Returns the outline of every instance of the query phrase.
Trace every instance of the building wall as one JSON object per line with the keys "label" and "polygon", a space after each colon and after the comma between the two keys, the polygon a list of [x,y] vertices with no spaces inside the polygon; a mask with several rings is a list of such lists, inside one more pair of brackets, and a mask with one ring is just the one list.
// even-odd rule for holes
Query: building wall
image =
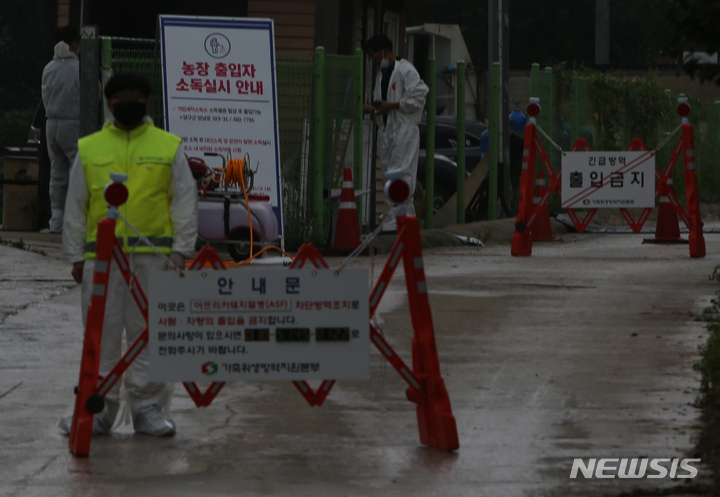
{"label": "building wall", "polygon": [[280,52],[285,51],[291,51],[310,52],[314,50],[315,18],[315,0],[248,0],[248,17],[261,18],[269,18],[274,20],[276,50]]}
{"label": "building wall", "polygon": [[58,8],[57,23],[57,27],[67,26],[70,22],[70,8],[71,0],[58,0]]}

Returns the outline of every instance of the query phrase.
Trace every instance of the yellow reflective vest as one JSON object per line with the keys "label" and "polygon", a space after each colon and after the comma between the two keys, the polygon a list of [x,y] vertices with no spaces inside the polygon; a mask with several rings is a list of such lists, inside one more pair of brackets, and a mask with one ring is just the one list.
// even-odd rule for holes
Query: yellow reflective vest
{"label": "yellow reflective vest", "polygon": [[[157,128],[149,121],[141,126],[128,132],[107,123],[102,130],[79,140],[78,149],[90,195],[87,211],[87,235],[84,255],[85,259],[95,258],[95,246],[97,235],[98,221],[107,215],[108,205],[103,196],[104,187],[111,182],[110,172],[128,174],[126,185],[129,191],[128,201],[118,208],[123,217],[163,253],[170,253],[173,240],[173,228],[169,215],[169,205],[168,190],[171,179],[172,164],[181,142],[180,138]],[[118,219],[115,234],[126,252],[151,252],[151,248],[138,242],[140,237],[124,222]]]}

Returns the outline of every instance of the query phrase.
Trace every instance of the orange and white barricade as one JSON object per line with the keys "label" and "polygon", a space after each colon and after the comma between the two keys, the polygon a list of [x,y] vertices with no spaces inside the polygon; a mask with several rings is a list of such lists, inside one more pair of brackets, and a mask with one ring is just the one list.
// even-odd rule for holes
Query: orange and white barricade
{"label": "orange and white barricade", "polygon": [[[374,327],[370,324],[370,340],[397,371],[408,385],[407,399],[415,403],[421,444],[443,451],[453,451],[459,448],[458,434],[448,395],[440,371],[422,258],[419,225],[416,217],[399,214],[397,218],[398,238],[383,271],[370,296],[369,319],[373,316],[399,262],[403,261],[414,334],[412,342],[412,367],[408,366]],[[133,287],[133,296],[148,323],[148,299],[130,271],[128,261],[119,242],[115,237],[115,224],[119,215],[117,207],[126,201],[129,192],[122,182],[127,177],[113,173],[114,182],[106,187],[106,198],[111,206],[107,218],[100,220],[97,239],[97,256],[93,278],[93,292],[89,308],[74,412],[69,442],[70,451],[77,457],[89,457],[94,414],[103,410],[104,397],[123,375],[138,354],[147,346],[149,339],[148,326],[106,377],[98,378],[100,347],[106,300],[109,269],[114,259],[128,284]],[[226,383],[219,381],[210,384],[204,392],[193,382],[182,383],[197,407],[208,407]],[[335,383],[334,379],[323,381],[318,389],[314,391],[305,380],[293,382],[310,406],[321,406]],[[311,264],[320,270],[330,270],[327,264],[311,243],[301,247],[291,266],[291,270]],[[226,270],[225,265],[212,248],[204,247],[190,265],[188,270],[197,270],[208,267],[218,270]]]}
{"label": "orange and white barricade", "polygon": [[[673,242],[679,240],[679,228],[676,235],[672,223],[670,204],[689,231],[688,243],[691,257],[704,257],[706,252],[699,206],[699,198],[694,149],[694,132],[688,118],[691,109],[686,99],[680,98],[677,110],[682,120],[680,137],[664,170],[655,167],[655,202],[660,201],[658,224],[656,228],[656,243]],[[532,99],[527,111],[531,117],[524,130],[524,146],[519,203],[511,249],[511,254],[517,256],[528,256],[532,254],[533,227],[546,206],[550,196],[554,191],[561,193],[561,169],[553,170],[538,135],[536,117],[540,112],[539,99]],[[685,180],[687,210],[684,209],[674,194],[672,186],[672,172],[677,160],[683,156]],[[535,164],[538,156],[550,181],[550,185],[537,203],[533,203],[535,188]],[[620,208],[621,213],[634,233],[640,232],[652,209],[645,207],[636,221],[627,208]],[[589,209],[582,220],[574,208],[567,208],[568,214],[578,232],[584,232],[597,211],[597,207]],[[649,151],[639,139],[633,139],[627,150],[647,151],[647,156],[654,155],[654,151]],[[585,140],[577,139],[570,151],[592,151]],[[672,137],[674,133],[659,145],[658,150]],[[589,192],[583,191],[580,195],[590,196]],[[628,170],[637,167],[628,165]]]}

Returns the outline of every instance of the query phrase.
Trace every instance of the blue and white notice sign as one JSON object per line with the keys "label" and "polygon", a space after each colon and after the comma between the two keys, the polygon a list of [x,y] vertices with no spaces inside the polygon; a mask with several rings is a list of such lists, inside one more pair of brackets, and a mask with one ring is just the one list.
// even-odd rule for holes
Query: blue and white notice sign
{"label": "blue and white notice sign", "polygon": [[276,74],[273,21],[266,19],[160,16],[165,129],[183,139],[182,149],[188,157],[202,158],[210,167],[219,167],[223,165],[219,157],[204,155],[209,152],[234,159],[248,159],[253,171],[257,168],[252,193],[268,196],[278,220],[279,233],[282,237],[282,208]]}

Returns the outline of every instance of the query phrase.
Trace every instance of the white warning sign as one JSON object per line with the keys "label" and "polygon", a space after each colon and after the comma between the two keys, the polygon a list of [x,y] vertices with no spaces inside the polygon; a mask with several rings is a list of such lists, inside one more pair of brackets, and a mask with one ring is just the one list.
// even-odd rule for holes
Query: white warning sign
{"label": "white warning sign", "polygon": [[651,208],[655,206],[655,153],[651,151],[584,151],[563,153],[561,179],[563,208]]}
{"label": "white warning sign", "polygon": [[244,268],[238,270],[216,271],[212,269],[186,272],[160,271],[151,274],[149,285],[149,336],[150,376],[153,381],[227,381],[250,380],[368,379],[370,362],[368,269],[348,268],[337,273],[333,270]]}

